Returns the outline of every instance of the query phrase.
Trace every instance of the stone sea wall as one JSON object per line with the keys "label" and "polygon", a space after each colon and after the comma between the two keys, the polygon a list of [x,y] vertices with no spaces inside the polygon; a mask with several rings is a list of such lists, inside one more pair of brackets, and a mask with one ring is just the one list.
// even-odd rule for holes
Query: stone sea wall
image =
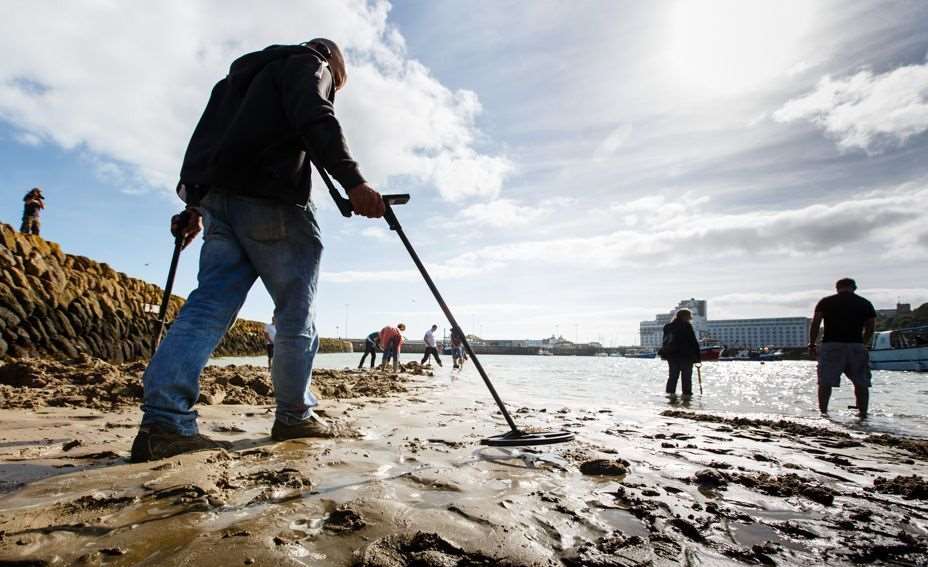
{"label": "stone sea wall", "polygon": [[[152,328],[163,291],[160,287],[116,271],[108,265],[84,257],[64,253],[58,244],[35,236],[21,234],[8,225],[0,223],[0,357],[17,359],[27,357],[73,357],[86,354],[112,362],[120,363],[149,357]],[[263,324],[253,321],[238,320],[220,345],[217,355],[249,355],[264,353]],[[172,320],[183,303],[183,298],[171,296],[167,320]]]}

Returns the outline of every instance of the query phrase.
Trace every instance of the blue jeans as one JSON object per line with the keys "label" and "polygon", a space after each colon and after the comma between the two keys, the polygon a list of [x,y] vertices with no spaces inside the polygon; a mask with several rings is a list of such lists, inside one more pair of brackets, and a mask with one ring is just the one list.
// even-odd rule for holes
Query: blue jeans
{"label": "blue jeans", "polygon": [[314,357],[318,349],[319,341],[314,322],[314,305],[322,247],[319,228],[312,209],[265,200],[213,192],[204,197],[201,208],[205,222],[204,241],[200,255],[198,286],[190,295],[153,357],[144,375],[143,425],[159,424],[186,436],[197,435],[197,412],[192,409],[199,396],[199,375],[216,346],[233,323],[255,280],[260,277],[274,302],[277,331],[272,374],[278,421],[291,425],[310,418],[317,401],[309,389]]}

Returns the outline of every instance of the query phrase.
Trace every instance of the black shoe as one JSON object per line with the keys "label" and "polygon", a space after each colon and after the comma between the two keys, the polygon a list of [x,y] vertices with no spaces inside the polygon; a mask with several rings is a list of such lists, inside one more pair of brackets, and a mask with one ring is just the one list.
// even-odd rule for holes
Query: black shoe
{"label": "black shoe", "polygon": [[275,420],[271,432],[271,436],[274,441],[283,441],[292,439],[307,438],[330,438],[335,436],[334,431],[324,422],[313,414],[310,418],[295,425],[287,425]]}
{"label": "black shoe", "polygon": [[207,450],[230,449],[232,443],[214,440],[204,435],[184,436],[172,430],[156,425],[141,426],[132,446],[130,461],[136,463],[164,459],[180,454]]}

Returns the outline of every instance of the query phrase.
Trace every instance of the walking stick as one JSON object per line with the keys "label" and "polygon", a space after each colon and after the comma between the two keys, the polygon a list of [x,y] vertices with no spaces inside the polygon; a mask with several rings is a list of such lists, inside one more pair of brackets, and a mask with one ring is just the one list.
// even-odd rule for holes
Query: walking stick
{"label": "walking stick", "polygon": [[[391,206],[405,204],[410,199],[408,194],[401,195],[383,195],[385,206],[384,217],[392,231],[396,232],[452,327],[452,332],[456,331],[460,334],[465,351],[469,355],[501,413],[510,428],[508,432],[481,440],[481,444],[491,446],[525,446],[561,443],[573,440],[574,435],[567,431],[538,431],[526,432],[519,429],[511,416],[457,322],[402,228]],[[350,217],[352,213],[351,203],[338,192],[325,170],[318,163],[313,162],[343,216]]]}
{"label": "walking stick", "polygon": [[700,395],[703,395],[702,377],[701,372],[701,366],[702,366],[701,362],[695,365],[697,370],[697,374],[699,387],[700,391]]}
{"label": "walking stick", "polygon": [[152,350],[153,355],[162,338],[166,321],[165,321],[175,277],[180,255],[183,248],[183,236],[176,236],[172,258],[163,294],[158,316],[156,330],[153,337]]}

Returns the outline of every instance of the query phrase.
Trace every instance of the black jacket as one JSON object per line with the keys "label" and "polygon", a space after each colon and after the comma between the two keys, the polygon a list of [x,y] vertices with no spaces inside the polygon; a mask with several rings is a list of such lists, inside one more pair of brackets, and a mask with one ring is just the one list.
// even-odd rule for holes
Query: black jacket
{"label": "black jacket", "polygon": [[700,361],[701,357],[700,350],[700,346],[693,327],[691,323],[681,320],[677,320],[667,324],[663,328],[663,344],[664,358],[692,362]]}
{"label": "black jacket", "polygon": [[188,145],[181,171],[180,183],[188,189],[199,186],[246,195],[303,204],[309,200],[309,162],[306,158],[306,149],[347,190],[365,182],[351,156],[334,111],[334,79],[323,56],[309,46],[274,46],[245,55],[233,62],[228,75],[214,86],[209,101]]}

